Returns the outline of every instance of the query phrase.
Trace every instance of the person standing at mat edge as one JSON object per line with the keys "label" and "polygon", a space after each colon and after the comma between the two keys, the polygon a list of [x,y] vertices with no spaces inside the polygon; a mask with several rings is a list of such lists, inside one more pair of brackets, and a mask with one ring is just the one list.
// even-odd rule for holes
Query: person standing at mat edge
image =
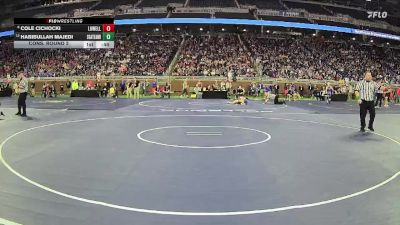
{"label": "person standing at mat edge", "polygon": [[371,72],[367,71],[363,80],[358,82],[357,87],[356,85],[356,90],[359,91],[360,97],[359,103],[360,109],[360,118],[361,126],[360,130],[361,132],[365,132],[365,128],[366,124],[365,120],[367,112],[368,111],[369,111],[370,117],[368,128],[369,130],[374,131],[373,125],[375,117],[375,107],[374,102],[376,94],[380,87],[379,86],[376,82],[372,81],[372,76]]}
{"label": "person standing at mat edge", "polygon": [[[18,112],[15,114],[20,116],[25,117],[27,116],[26,111],[26,100],[28,92],[28,81],[23,73],[20,73],[18,76],[19,79],[18,88],[19,95],[18,100]],[[21,107],[22,109],[22,115],[21,112]]]}

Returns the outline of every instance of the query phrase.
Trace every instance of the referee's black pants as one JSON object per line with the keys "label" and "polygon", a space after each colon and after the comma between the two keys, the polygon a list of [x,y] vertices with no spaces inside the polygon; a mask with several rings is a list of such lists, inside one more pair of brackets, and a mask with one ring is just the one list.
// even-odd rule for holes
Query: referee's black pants
{"label": "referee's black pants", "polygon": [[364,128],[365,128],[366,124],[365,120],[367,113],[368,110],[370,115],[369,126],[367,127],[373,127],[373,125],[375,117],[375,110],[374,101],[368,101],[362,100],[361,104],[360,105],[360,115],[361,127]]}
{"label": "referee's black pants", "polygon": [[22,110],[22,115],[26,115],[26,104],[27,92],[22,92],[24,93],[20,93],[18,99],[18,114],[21,114],[21,108]]}

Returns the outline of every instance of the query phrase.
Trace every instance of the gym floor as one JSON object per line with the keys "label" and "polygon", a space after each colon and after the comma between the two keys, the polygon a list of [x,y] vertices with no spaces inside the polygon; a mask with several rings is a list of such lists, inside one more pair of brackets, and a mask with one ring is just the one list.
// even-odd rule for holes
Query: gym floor
{"label": "gym floor", "polygon": [[133,224],[148,225],[152,224],[175,225],[209,224],[228,225],[339,225],[400,225],[400,105],[393,105],[388,108],[377,109],[375,132],[359,133],[358,107],[356,103],[307,101],[291,102],[286,105],[263,104],[254,100],[245,106],[227,104],[227,100],[156,99],[148,100],[69,98],[50,99],[28,98],[28,119],[15,116],[16,98],[1,98],[1,109],[6,115],[0,122],[0,224],[47,225],[88,225]]}

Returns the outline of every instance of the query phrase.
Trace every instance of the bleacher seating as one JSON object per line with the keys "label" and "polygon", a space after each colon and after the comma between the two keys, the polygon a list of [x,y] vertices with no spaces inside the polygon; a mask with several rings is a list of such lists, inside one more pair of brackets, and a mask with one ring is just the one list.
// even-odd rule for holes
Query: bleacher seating
{"label": "bleacher seating", "polygon": [[93,6],[93,10],[110,9],[114,9],[116,6],[121,5],[133,5],[138,1],[136,0],[102,0],[100,4],[99,4],[94,7]]}
{"label": "bleacher seating", "polygon": [[26,70],[30,76],[53,77],[84,75],[93,76],[99,73],[107,76],[116,73],[120,73],[128,75],[162,75],[168,67],[178,48],[181,41],[180,36],[160,35],[150,35],[137,33],[124,38],[120,37],[116,42],[116,47],[113,49],[56,49],[34,50],[27,50],[19,51],[14,49],[12,45],[0,44],[0,79],[8,74],[14,77],[20,71]]}
{"label": "bleacher seating", "polygon": [[263,74],[272,77],[286,78],[317,79],[319,80],[330,79],[338,80],[346,77],[352,80],[361,80],[368,67],[378,79],[384,78],[387,83],[398,83],[400,80],[400,64],[397,63],[400,56],[400,50],[374,46],[349,40],[328,40],[319,37],[311,38],[307,37],[287,38],[259,38],[252,34],[243,38],[256,61],[260,63]]}
{"label": "bleacher seating", "polygon": [[140,7],[153,7],[162,6],[166,6],[171,3],[175,3],[182,4],[182,6],[185,2],[185,0],[144,0],[137,6]]}
{"label": "bleacher seating", "polygon": [[280,0],[273,0],[269,1],[261,0],[238,0],[239,4],[242,5],[254,5],[258,7],[259,8],[264,9],[264,8],[280,10],[286,10],[286,8],[278,1]]}
{"label": "bleacher seating", "polygon": [[236,7],[234,0],[190,0],[189,2],[189,6],[194,7]]}
{"label": "bleacher seating", "polygon": [[239,76],[255,77],[255,72],[252,66],[251,54],[241,43],[236,35],[218,35],[216,36],[195,36],[187,37],[178,60],[173,71],[173,75],[180,76],[222,76],[226,77]]}
{"label": "bleacher seating", "polygon": [[[233,76],[254,77],[258,67],[265,76],[280,78],[335,80],[347,77],[351,80],[359,80],[368,68],[379,78],[384,78],[389,83],[400,83],[400,50],[390,45],[383,47],[363,42],[359,36],[356,42],[348,38],[343,39],[339,38],[331,39],[323,35],[315,37],[303,36],[294,37],[282,34],[278,36],[269,34],[260,36],[252,32],[244,32],[239,40],[237,33],[222,32],[210,34],[200,33],[188,33],[183,44],[172,74],[176,76],[221,76],[228,77]],[[138,32],[129,36],[117,38],[115,49],[56,49],[34,50],[15,50],[11,42],[0,43],[0,78],[8,76],[15,77],[18,72],[26,70],[30,76],[49,77],[60,77],[102,74],[106,76],[121,75],[163,75],[166,71],[182,42],[182,32],[175,34],[169,33],[154,35]]]}
{"label": "bleacher seating", "polygon": [[322,5],[316,4],[308,4],[304,3],[296,2],[285,1],[284,4],[290,8],[293,9],[304,9],[310,13],[321,14],[331,15],[331,13],[323,8]]}

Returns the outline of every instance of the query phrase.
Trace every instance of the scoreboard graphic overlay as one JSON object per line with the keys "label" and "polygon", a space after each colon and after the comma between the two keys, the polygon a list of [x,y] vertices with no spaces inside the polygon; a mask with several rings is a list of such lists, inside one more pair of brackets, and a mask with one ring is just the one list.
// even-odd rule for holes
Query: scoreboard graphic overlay
{"label": "scoreboard graphic overlay", "polygon": [[75,49],[80,48],[89,49],[114,48],[115,28],[113,18],[15,18],[14,21],[15,31],[14,48],[19,49],[34,49],[67,48]]}

